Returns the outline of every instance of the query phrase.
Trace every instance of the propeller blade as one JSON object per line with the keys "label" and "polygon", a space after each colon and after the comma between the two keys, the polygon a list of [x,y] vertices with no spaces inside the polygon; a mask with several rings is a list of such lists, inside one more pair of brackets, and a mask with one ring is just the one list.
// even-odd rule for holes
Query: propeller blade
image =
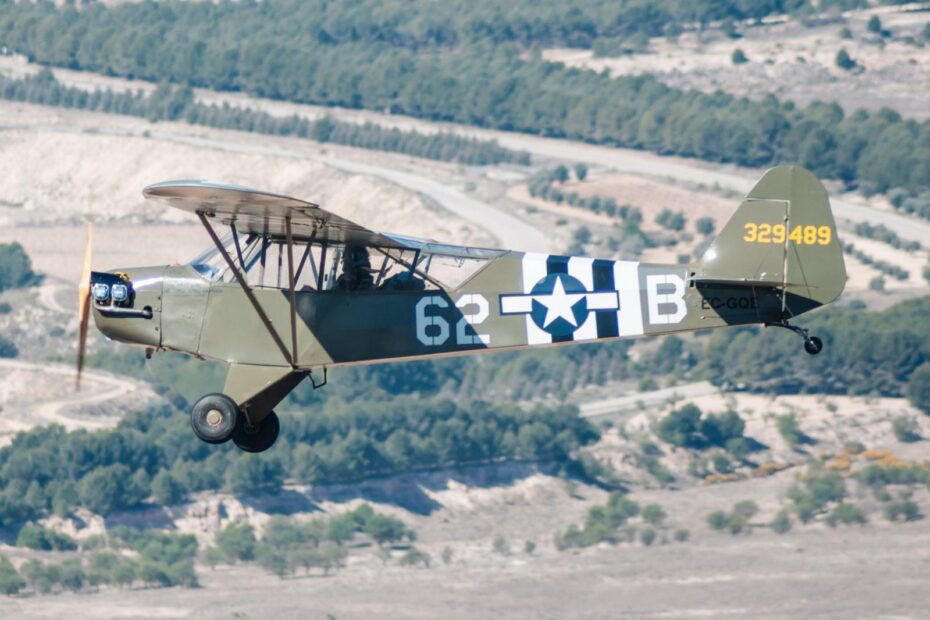
{"label": "propeller blade", "polygon": [[80,389],[80,383],[85,354],[89,319],[90,315],[92,243],[93,235],[92,219],[88,216],[87,229],[87,238],[85,250],[85,258],[78,289],[79,335],[77,358],[76,391]]}

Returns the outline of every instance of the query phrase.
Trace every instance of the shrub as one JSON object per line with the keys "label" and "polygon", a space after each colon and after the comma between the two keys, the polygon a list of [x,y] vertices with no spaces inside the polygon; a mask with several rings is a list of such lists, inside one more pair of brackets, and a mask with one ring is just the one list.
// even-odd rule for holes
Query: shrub
{"label": "shrub", "polygon": [[709,514],[707,518],[707,522],[710,527],[715,530],[723,530],[727,525],[730,516],[723,510],[718,510]]}
{"label": "shrub", "polygon": [[792,527],[790,516],[788,511],[783,509],[778,512],[770,524],[771,529],[775,532],[781,534],[787,533]]}
{"label": "shrub", "polygon": [[420,565],[425,568],[429,568],[431,563],[431,556],[427,553],[413,547],[404,553],[400,558],[399,563],[401,566],[412,567]]}
{"label": "shrub", "polygon": [[750,519],[757,514],[759,509],[756,503],[751,500],[744,500],[734,504],[732,512],[735,514],[744,519]]}
{"label": "shrub", "polygon": [[655,503],[651,503],[642,508],[641,515],[644,521],[654,526],[660,526],[667,515],[660,505]]}
{"label": "shrub", "polygon": [[803,442],[805,436],[800,430],[798,422],[794,413],[789,413],[780,415],[776,417],[776,426],[779,433],[789,446],[794,449]]}
{"label": "shrub", "polygon": [[686,542],[690,537],[690,530],[682,528],[681,529],[677,529],[674,533],[673,537],[676,542]]}
{"label": "shrub", "polygon": [[851,70],[857,67],[857,63],[848,53],[845,49],[841,48],[837,53],[835,59],[836,66],[844,70]]}
{"label": "shrub", "polygon": [[732,63],[737,65],[747,63],[748,59],[746,55],[742,49],[736,48],[731,55],[731,59]]}
{"label": "shrub", "polygon": [[7,595],[12,595],[17,593],[26,586],[26,583],[6,556],[0,554],[0,593]]}
{"label": "shrub", "polygon": [[914,442],[921,439],[918,422],[913,417],[905,415],[895,417],[892,423],[892,429],[895,436],[900,442]]}
{"label": "shrub", "polygon": [[887,503],[883,509],[884,516],[890,521],[912,521],[922,518],[918,504],[912,498],[910,492],[900,493],[898,498],[894,501]]}
{"label": "shrub", "polygon": [[26,524],[21,529],[18,534],[16,541],[16,546],[45,551],[65,551],[74,550],[78,547],[73,538],[65,534],[33,524]]}
{"label": "shrub", "polygon": [[837,504],[828,517],[827,522],[831,527],[835,527],[839,522],[846,525],[859,524],[865,524],[867,520],[862,510],[854,505],[843,502]]}
{"label": "shrub", "polygon": [[454,553],[450,546],[445,546],[442,551],[440,556],[443,563],[447,565],[451,563],[454,557]]}
{"label": "shrub", "polygon": [[524,552],[528,555],[532,555],[536,549],[536,543],[530,540],[526,540],[524,544]]}
{"label": "shrub", "polygon": [[0,302],[0,315],[4,315],[9,314],[12,312],[12,306],[7,302]]}
{"label": "shrub", "polygon": [[494,537],[492,545],[493,551],[501,555],[510,555],[510,548],[509,543],[506,538],[502,535],[499,534]]}
{"label": "shrub", "polygon": [[0,358],[14,358],[18,356],[19,351],[15,344],[2,336],[0,336]]}
{"label": "shrub", "polygon": [[652,528],[645,528],[640,534],[640,539],[642,543],[646,546],[652,545],[655,540],[657,536],[656,530]]}

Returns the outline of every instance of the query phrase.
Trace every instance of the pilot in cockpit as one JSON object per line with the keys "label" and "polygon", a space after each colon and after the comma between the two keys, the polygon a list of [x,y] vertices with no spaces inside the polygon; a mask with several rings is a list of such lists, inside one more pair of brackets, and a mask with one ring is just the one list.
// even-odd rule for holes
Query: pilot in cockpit
{"label": "pilot in cockpit", "polygon": [[342,274],[337,278],[334,288],[336,290],[346,291],[369,290],[374,289],[374,280],[368,251],[366,247],[357,245],[346,245],[342,260]]}

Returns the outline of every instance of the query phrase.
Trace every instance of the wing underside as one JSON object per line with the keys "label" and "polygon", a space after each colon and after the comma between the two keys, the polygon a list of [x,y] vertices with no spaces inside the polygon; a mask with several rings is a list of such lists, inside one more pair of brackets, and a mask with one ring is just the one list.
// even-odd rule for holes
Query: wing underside
{"label": "wing underside", "polygon": [[145,197],[194,214],[202,214],[225,225],[234,225],[240,233],[268,234],[284,237],[286,233],[286,220],[290,220],[292,235],[295,240],[312,240],[320,242],[346,243],[387,248],[410,249],[410,244],[391,236],[373,231],[321,208],[316,204],[285,196],[239,186],[200,181],[183,180],[163,182],[146,187],[142,192]]}

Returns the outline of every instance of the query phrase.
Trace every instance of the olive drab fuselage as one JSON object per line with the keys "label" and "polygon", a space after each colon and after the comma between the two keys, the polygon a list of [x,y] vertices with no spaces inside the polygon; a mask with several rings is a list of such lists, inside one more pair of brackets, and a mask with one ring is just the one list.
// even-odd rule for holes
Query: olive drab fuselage
{"label": "olive drab fuselage", "polygon": [[[253,421],[259,420],[305,377],[328,367],[609,340],[747,324],[778,325],[802,333],[808,353],[819,352],[822,343],[788,321],[798,315],[835,300],[846,280],[841,249],[825,189],[812,174],[795,166],[781,166],[766,173],[700,259],[690,264],[669,265],[449,246],[370,231],[303,201],[245,189],[197,182],[172,182],[147,188],[146,195],[197,214],[214,243],[213,263],[194,261],[188,265],[131,269],[93,274],[95,323],[110,338],[151,349],[179,351],[230,365],[224,391]],[[429,269],[445,257],[454,263],[478,265],[467,276],[451,285]],[[221,241],[214,228],[228,225],[232,233]]]}

